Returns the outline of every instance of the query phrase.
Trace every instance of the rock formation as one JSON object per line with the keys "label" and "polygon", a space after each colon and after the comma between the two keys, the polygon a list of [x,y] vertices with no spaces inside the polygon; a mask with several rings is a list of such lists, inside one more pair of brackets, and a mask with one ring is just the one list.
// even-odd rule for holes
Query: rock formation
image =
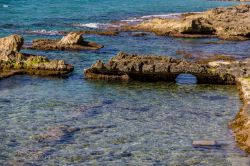
{"label": "rock formation", "polygon": [[236,78],[243,77],[250,77],[250,70],[248,70],[250,62],[250,59],[242,61],[219,61],[209,62],[209,60],[198,62],[192,62],[181,59],[176,59],[171,57],[161,56],[154,56],[132,55],[127,54],[121,52],[116,56],[111,59],[108,64],[104,64],[102,61],[98,61],[90,68],[84,71],[86,78],[101,79],[111,79],[126,80],[133,79],[131,80],[154,81],[175,81],[176,77],[180,74],[184,73],[188,73],[193,75],[197,77],[198,83],[235,84],[236,82]]}
{"label": "rock formation", "polygon": [[233,130],[235,135],[235,138],[237,142],[241,149],[245,150],[246,152],[250,153],[250,78],[239,78],[238,81],[238,86],[240,90],[242,101],[243,99],[244,104],[240,111],[230,125],[230,126]]}
{"label": "rock formation", "polygon": [[0,38],[0,50],[13,51],[18,51],[16,52],[20,51],[21,48],[23,44],[24,39],[22,39],[24,38],[18,35],[12,35],[8,37]]}
{"label": "rock formation", "polygon": [[177,59],[170,57],[162,56],[130,55],[122,52],[114,57],[106,64],[99,60],[88,69],[84,69],[85,78],[90,79],[120,80],[126,81],[130,80],[149,81],[174,81],[179,74],[188,73],[197,77],[197,82],[200,83],[232,84],[237,84],[241,90],[242,97],[244,105],[236,117],[230,125],[235,134],[235,138],[238,143],[240,148],[250,153],[250,59],[240,60],[218,60],[214,61],[214,59],[202,61],[189,61],[182,59]]}
{"label": "rock formation", "polygon": [[41,56],[32,55],[19,52],[19,51],[23,44],[23,39],[21,36],[15,35],[11,35],[11,36],[0,39],[0,78],[2,78],[10,76],[17,74],[46,75],[61,75],[70,73],[73,69],[73,66],[65,63],[63,60],[50,60],[45,57]]}
{"label": "rock formation", "polygon": [[40,39],[34,40],[31,47],[27,47],[28,49],[47,50],[95,50],[99,49],[103,47],[102,45],[98,45],[97,43],[84,41],[83,37],[82,37],[81,33],[76,33],[72,32],[62,38],[61,40],[45,39]]}
{"label": "rock formation", "polygon": [[198,13],[193,13],[183,14],[179,17],[171,18],[156,18],[149,20],[143,22],[136,25],[123,26],[123,30],[141,31],[145,31],[152,32],[158,35],[166,35],[180,37],[219,37],[224,39],[233,40],[248,40],[250,37],[250,5],[246,4],[239,4],[241,5],[230,7],[225,7],[212,9],[204,12]]}

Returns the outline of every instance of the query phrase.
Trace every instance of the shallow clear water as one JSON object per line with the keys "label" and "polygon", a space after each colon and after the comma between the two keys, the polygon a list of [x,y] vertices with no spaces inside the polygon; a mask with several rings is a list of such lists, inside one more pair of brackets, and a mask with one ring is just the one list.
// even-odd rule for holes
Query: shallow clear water
{"label": "shallow clear water", "polygon": [[[1,165],[5,164],[10,161],[24,161],[33,165],[81,165],[86,164],[115,165],[143,165],[147,164],[164,165],[249,165],[249,157],[237,148],[227,124],[236,114],[242,105],[235,86],[188,84],[195,81],[192,77],[180,77],[178,85],[174,83],[110,82],[85,80],[82,71],[99,59],[106,61],[120,51],[135,53],[166,55],[177,57],[176,51],[181,50],[206,56],[216,53],[232,55],[239,57],[249,57],[249,41],[239,42],[226,42],[222,44],[207,44],[212,41],[220,41],[216,39],[178,39],[167,37],[159,37],[152,35],[141,37],[132,37],[127,32],[114,37],[89,35],[85,38],[106,45],[103,49],[96,51],[64,52],[56,51],[33,51],[23,50],[23,52],[31,52],[55,59],[63,59],[75,66],[75,70],[68,78],[45,78],[25,76],[16,76],[0,81],[0,161]],[[31,35],[25,31],[44,30],[79,30],[85,27],[74,27],[73,24],[86,23],[104,23],[148,15],[185,12],[192,11],[201,11],[213,7],[230,5],[236,3],[196,0],[185,1],[181,0],[154,0],[128,1],[110,0],[100,1],[96,0],[52,1],[45,0],[41,1],[21,0],[17,2],[9,0],[10,1],[0,1],[0,37],[15,33],[22,34],[28,42],[35,38],[47,37],[54,38],[61,37],[56,35]],[[34,136],[60,125],[79,128],[79,130],[58,141],[53,141],[48,143],[34,141]],[[192,147],[192,140],[202,140],[210,139],[219,141],[223,146],[208,149]]]}

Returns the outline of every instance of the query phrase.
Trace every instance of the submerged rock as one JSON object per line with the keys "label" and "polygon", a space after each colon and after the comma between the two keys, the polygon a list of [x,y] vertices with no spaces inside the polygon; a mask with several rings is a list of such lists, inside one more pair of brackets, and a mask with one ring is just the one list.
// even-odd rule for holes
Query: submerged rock
{"label": "submerged rock", "polygon": [[57,126],[50,128],[46,131],[45,132],[38,135],[35,135],[33,138],[39,142],[48,142],[57,141],[61,141],[65,138],[77,131],[79,131],[79,128],[72,128],[68,126],[64,125],[60,125],[62,126]]}
{"label": "submerged rock", "polygon": [[1,39],[0,40],[1,41],[8,41],[3,45],[5,46],[0,46],[0,78],[8,77],[17,74],[21,74],[42,75],[46,76],[53,75],[62,75],[70,73],[74,69],[72,65],[67,64],[62,60],[49,60],[48,58],[41,56],[32,55],[19,52],[20,48],[21,48],[23,43],[23,39],[21,36],[13,35],[12,36]]}
{"label": "submerged rock", "polygon": [[78,33],[72,32],[64,36],[61,40],[45,39],[40,39],[34,40],[31,47],[27,47],[27,49],[47,50],[96,50],[102,48],[103,48],[103,46],[93,42],[89,42],[85,41],[84,40],[81,33]]}
{"label": "submerged rock", "polygon": [[183,14],[179,17],[171,18],[156,18],[149,20],[143,22],[136,25],[130,25],[122,27],[124,30],[128,30],[145,31],[152,32],[158,35],[168,35],[178,37],[215,37],[217,36],[224,39],[233,40],[248,40],[250,37],[250,4],[239,4],[241,5],[230,7],[225,7],[217,8],[203,12],[199,13],[193,13]]}
{"label": "submerged rock", "polygon": [[217,141],[211,140],[196,140],[192,142],[192,145],[195,147],[205,147],[215,146],[219,145],[215,142]]}

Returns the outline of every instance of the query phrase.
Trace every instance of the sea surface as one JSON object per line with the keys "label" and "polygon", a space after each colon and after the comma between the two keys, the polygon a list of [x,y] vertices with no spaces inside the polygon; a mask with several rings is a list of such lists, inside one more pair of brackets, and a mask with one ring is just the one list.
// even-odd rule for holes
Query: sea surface
{"label": "sea surface", "polygon": [[[88,35],[84,36],[86,40],[93,41],[105,45],[103,49],[96,51],[37,51],[21,50],[27,52],[45,56],[52,59],[62,59],[75,66],[75,71],[67,77],[59,78],[28,76],[14,76],[0,81],[0,165],[24,163],[24,165],[143,165],[160,165],[183,166],[195,165],[204,166],[242,166],[250,164],[250,157],[237,147],[228,124],[235,116],[242,105],[236,87],[227,85],[197,85],[194,77],[189,75],[180,75],[175,83],[160,82],[156,83],[93,81],[84,79],[83,69],[91,66],[96,60],[100,59],[106,61],[121,51],[132,53],[164,55],[179,57],[178,51],[184,51],[199,56],[210,56],[214,54],[223,54],[240,58],[250,57],[250,41],[237,42],[233,41],[222,42],[218,39],[186,39],[156,36],[152,34],[146,36],[134,37],[129,33],[122,33],[117,36],[106,36]],[[14,33],[24,35],[26,43],[30,43],[35,38],[60,38],[59,31],[65,30],[104,29],[113,22],[118,21],[132,22],[156,16],[169,17],[188,12],[198,12],[220,6],[228,6],[238,4],[234,2],[224,2],[201,0],[69,0],[0,0],[0,38]],[[69,128],[77,128],[76,132],[68,133],[58,141],[36,141],[36,136],[59,126],[65,126]],[[217,140],[220,146],[208,148],[198,148],[192,146],[192,140]]]}

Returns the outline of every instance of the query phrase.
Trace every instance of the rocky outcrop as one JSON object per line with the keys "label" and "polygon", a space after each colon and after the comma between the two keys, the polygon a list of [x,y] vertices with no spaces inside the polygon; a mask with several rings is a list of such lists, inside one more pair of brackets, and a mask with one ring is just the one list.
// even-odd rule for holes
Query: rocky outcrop
{"label": "rocky outcrop", "polygon": [[16,35],[12,35],[7,37],[1,38],[0,39],[0,50],[14,51],[18,51],[16,52],[20,51],[21,47],[22,47],[23,43],[24,40],[22,36]]}
{"label": "rocky outcrop", "polygon": [[17,35],[13,35],[2,39],[0,39],[0,41],[8,41],[5,43],[0,43],[0,78],[3,78],[11,76],[17,74],[21,74],[42,75],[62,75],[67,74],[73,71],[73,66],[65,63],[63,60],[50,60],[45,57],[22,53],[20,52],[19,51],[22,46],[23,42],[23,38]]}
{"label": "rocky outcrop", "polygon": [[28,49],[47,50],[96,50],[102,48],[103,46],[93,42],[88,42],[83,40],[85,39],[83,38],[81,33],[76,33],[72,32],[64,36],[61,40],[45,39],[40,39],[34,40],[31,47],[25,47]]}
{"label": "rocky outcrop", "polygon": [[250,153],[250,78],[239,78],[238,81],[238,86],[240,90],[241,97],[244,103],[243,106],[240,111],[235,118],[231,123],[230,126],[233,130],[235,135],[235,138],[237,142],[241,149],[245,150],[246,152]]}
{"label": "rocky outcrop", "polygon": [[218,60],[214,61],[214,58],[208,59],[204,61],[189,61],[182,59],[176,59],[171,57],[146,55],[131,55],[124,53],[120,53],[114,57],[106,64],[99,60],[88,69],[84,69],[85,78],[90,79],[120,80],[126,81],[130,80],[149,81],[174,81],[179,74],[188,73],[197,77],[197,82],[200,83],[232,84],[237,84],[240,90],[244,105],[236,117],[230,125],[235,134],[235,138],[240,148],[250,153],[250,59],[240,60],[235,60],[231,59],[227,60]]}
{"label": "rocky outcrop", "polygon": [[133,55],[126,54],[121,52],[110,60],[109,63],[105,64],[101,61],[97,61],[91,68],[85,70],[84,73],[86,78],[97,79],[133,80],[152,81],[175,81],[176,77],[180,74],[184,73],[188,73],[193,75],[197,77],[198,83],[205,83],[228,84],[236,84],[236,78],[243,77],[250,77],[250,70],[248,70],[250,62],[250,59],[242,61],[218,61],[210,62],[209,60],[205,61],[197,62],[193,62],[187,61],[183,59],[176,59],[171,57],[161,56],[155,56]]}
{"label": "rocky outcrop", "polygon": [[152,32],[158,35],[167,35],[179,37],[219,37],[224,39],[233,40],[248,40],[250,37],[250,5],[246,4],[239,4],[241,5],[230,7],[217,8],[199,13],[193,13],[183,14],[179,17],[171,18],[156,18],[149,20],[143,22],[136,25],[123,26],[123,29],[126,30],[147,31]]}

